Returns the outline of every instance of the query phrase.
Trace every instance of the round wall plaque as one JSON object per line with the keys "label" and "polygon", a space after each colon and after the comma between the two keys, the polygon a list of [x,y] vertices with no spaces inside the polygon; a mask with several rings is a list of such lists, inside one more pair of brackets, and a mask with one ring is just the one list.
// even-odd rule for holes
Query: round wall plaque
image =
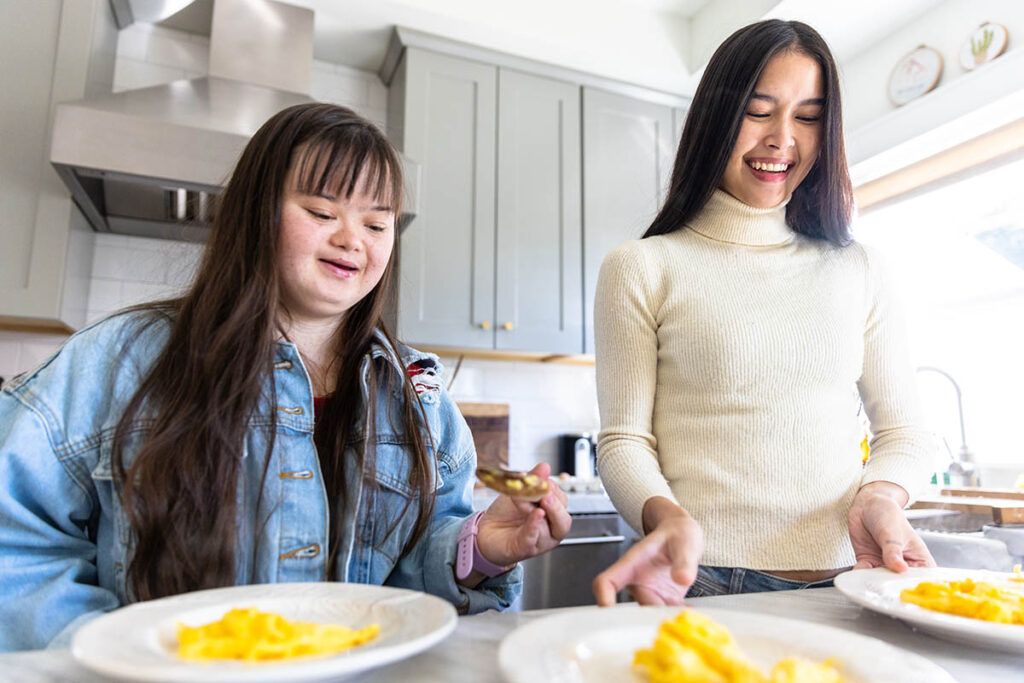
{"label": "round wall plaque", "polygon": [[965,41],[960,51],[960,64],[966,70],[971,70],[985,62],[993,60],[1005,51],[1008,41],[1008,32],[1005,26],[997,23],[985,22]]}
{"label": "round wall plaque", "polygon": [[933,48],[921,45],[905,56],[898,62],[889,79],[888,94],[890,100],[898,106],[906,103],[933,89],[938,82],[942,72],[943,64],[943,59],[940,53]]}

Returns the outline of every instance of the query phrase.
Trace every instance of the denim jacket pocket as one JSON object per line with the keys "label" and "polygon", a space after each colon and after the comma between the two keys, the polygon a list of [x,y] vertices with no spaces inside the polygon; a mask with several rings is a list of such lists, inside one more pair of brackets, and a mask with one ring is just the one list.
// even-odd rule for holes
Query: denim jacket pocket
{"label": "denim jacket pocket", "polygon": [[[382,554],[391,567],[395,563],[412,534],[419,511],[419,488],[410,479],[412,464],[410,449],[406,444],[382,441],[376,445],[374,483],[365,492],[369,513],[363,517],[365,526],[363,537],[376,553]],[[431,459],[433,466],[432,476],[434,490],[440,487],[442,480],[435,460]]]}

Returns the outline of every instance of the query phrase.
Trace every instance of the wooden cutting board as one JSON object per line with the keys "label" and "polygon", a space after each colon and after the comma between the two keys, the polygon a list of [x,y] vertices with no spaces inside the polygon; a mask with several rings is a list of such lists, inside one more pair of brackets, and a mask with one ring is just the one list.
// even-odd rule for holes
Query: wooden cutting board
{"label": "wooden cutting board", "polygon": [[954,494],[947,494],[945,490],[939,496],[927,496],[920,498],[911,505],[910,509],[944,509],[961,511],[966,513],[990,515],[994,524],[1024,524],[1024,497],[1018,498],[1002,498],[989,495],[978,495],[980,490],[963,489]]}
{"label": "wooden cutting board", "polygon": [[509,404],[474,403],[462,402],[457,404],[472,433],[477,453],[478,465],[495,468],[508,468],[509,435]]}

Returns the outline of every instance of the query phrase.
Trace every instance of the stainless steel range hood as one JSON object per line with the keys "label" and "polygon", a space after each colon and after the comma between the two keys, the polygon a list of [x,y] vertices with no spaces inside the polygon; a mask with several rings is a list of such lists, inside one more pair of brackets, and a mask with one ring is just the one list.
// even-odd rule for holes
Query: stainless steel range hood
{"label": "stainless steel range hood", "polygon": [[[265,120],[285,107],[313,100],[308,96],[313,56],[313,11],[269,0],[214,0],[212,21],[209,76],[57,105],[51,145],[51,161],[94,229],[98,231],[197,241],[205,239],[215,195],[220,191],[245,144]],[[136,2],[142,15],[159,0],[120,0],[119,17]]]}

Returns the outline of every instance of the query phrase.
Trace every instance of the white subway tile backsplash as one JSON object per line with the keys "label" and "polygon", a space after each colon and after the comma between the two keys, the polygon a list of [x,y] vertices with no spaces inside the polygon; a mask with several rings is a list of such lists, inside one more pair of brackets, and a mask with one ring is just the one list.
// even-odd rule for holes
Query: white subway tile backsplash
{"label": "white subway tile backsplash", "polygon": [[161,251],[120,247],[98,246],[94,254],[92,278],[123,280],[146,283],[165,283],[167,272],[166,254]]}
{"label": "white subway tile backsplash", "polygon": [[167,271],[166,282],[169,286],[184,290],[192,284],[201,259],[201,250],[196,252],[181,251],[169,257]]}
{"label": "white subway tile backsplash", "polygon": [[4,380],[8,380],[23,370],[19,362],[19,357],[21,345],[21,341],[6,340],[0,339],[0,375]]}
{"label": "white subway tile backsplash", "polygon": [[387,106],[387,100],[388,90],[386,86],[382,83],[378,77],[373,76],[369,84],[369,93],[368,108],[377,111],[386,112]]}
{"label": "white subway tile backsplash", "polygon": [[93,278],[91,284],[89,298],[87,307],[88,311],[97,311],[110,312],[121,306],[123,285],[123,281],[119,279]]}
{"label": "white subway tile backsplash", "polygon": [[179,290],[164,283],[154,284],[136,282],[134,283],[125,283],[122,293],[122,304],[118,308],[126,307],[172,297],[179,295]]}
{"label": "white subway tile backsplash", "polygon": [[343,104],[359,111],[363,111],[369,105],[369,84],[367,78],[360,76],[353,77],[340,75],[336,77],[333,101],[339,104]]}
{"label": "white subway tile backsplash", "polygon": [[59,349],[65,340],[64,338],[58,338],[51,340],[40,340],[22,343],[19,356],[19,363],[22,371],[32,370],[49,358]]}

